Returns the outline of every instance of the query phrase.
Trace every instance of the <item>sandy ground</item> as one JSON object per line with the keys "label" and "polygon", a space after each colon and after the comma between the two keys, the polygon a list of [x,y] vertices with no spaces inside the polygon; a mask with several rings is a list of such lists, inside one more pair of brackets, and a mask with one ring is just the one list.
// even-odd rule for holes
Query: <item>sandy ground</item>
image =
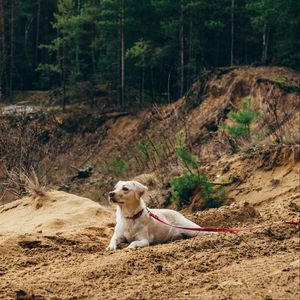
{"label": "sandy ground", "polygon": [[121,249],[115,252],[107,252],[105,249],[111,236],[114,224],[113,213],[110,208],[106,208],[88,199],[57,191],[49,192],[46,197],[40,198],[34,200],[28,197],[0,207],[0,299],[204,299],[300,299],[300,260],[299,227],[279,223],[284,220],[299,219],[299,163],[287,160],[285,165],[274,167],[270,169],[266,166],[253,167],[256,157],[246,159],[235,158],[224,160],[211,167],[211,172],[215,173],[226,165],[226,171],[220,178],[238,173],[245,180],[228,191],[233,200],[231,205],[196,213],[183,213],[202,226],[229,226],[250,227],[275,223],[271,228],[267,227],[235,234],[228,233],[212,235],[134,250]]}

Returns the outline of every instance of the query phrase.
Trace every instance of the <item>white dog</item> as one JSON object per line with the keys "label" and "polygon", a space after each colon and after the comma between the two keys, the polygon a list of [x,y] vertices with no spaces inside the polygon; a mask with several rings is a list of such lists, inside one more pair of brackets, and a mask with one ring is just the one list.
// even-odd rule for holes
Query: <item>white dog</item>
{"label": "white dog", "polygon": [[196,236],[200,232],[179,229],[163,224],[149,215],[149,211],[156,215],[163,221],[176,226],[197,228],[201,227],[187,219],[178,212],[170,209],[148,209],[142,199],[143,194],[149,189],[140,183],[135,181],[119,181],[112,192],[109,193],[110,200],[117,205],[116,220],[116,225],[114,233],[107,249],[110,250],[116,250],[119,243],[126,241],[130,243],[128,248],[144,247],[153,244],[163,243],[167,241]]}

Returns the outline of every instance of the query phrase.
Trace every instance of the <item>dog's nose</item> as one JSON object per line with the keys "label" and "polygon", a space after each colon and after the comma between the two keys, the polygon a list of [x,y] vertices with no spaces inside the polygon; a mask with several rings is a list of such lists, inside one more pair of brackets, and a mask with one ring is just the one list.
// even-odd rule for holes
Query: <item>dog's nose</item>
{"label": "dog's nose", "polygon": [[114,192],[109,192],[109,197],[112,198],[116,195],[115,194]]}

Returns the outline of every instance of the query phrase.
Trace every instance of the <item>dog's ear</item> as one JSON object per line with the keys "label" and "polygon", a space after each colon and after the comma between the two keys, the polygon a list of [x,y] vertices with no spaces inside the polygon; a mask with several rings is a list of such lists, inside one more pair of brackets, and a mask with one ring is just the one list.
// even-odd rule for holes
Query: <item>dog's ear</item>
{"label": "dog's ear", "polygon": [[133,183],[139,196],[139,197],[143,196],[146,191],[148,191],[148,188],[142,184],[136,181],[133,181]]}

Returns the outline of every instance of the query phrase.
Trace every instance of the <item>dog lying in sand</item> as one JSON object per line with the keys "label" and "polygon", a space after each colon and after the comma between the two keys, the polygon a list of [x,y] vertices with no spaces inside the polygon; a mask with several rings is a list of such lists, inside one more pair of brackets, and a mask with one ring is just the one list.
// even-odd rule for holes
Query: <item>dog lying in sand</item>
{"label": "dog lying in sand", "polygon": [[[116,250],[118,245],[123,242],[130,242],[128,248],[133,248],[149,246],[149,245],[162,243],[173,240],[181,239],[185,237],[193,237],[199,234],[199,232],[179,229],[161,223],[157,220],[150,216],[149,211],[153,213],[163,221],[177,226],[199,228],[201,227],[187,219],[177,211],[166,209],[151,209],[147,208],[142,198],[144,194],[148,189],[147,187],[136,181],[119,181],[116,185],[114,190],[109,193],[109,200],[117,205],[116,218],[116,225],[113,236],[107,249],[110,250]],[[207,234],[207,232],[200,232],[200,234]]]}

